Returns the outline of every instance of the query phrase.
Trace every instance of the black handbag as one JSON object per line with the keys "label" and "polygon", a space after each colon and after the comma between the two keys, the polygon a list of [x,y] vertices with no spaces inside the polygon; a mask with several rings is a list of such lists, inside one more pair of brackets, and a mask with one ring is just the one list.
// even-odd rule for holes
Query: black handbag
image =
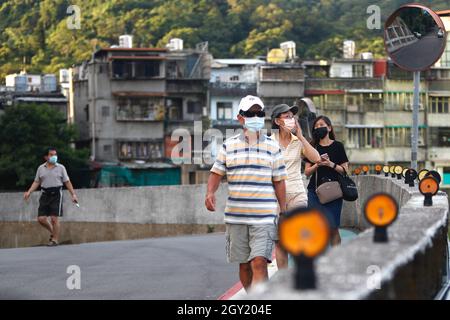
{"label": "black handbag", "polygon": [[354,181],[349,177],[347,173],[344,168],[344,174],[339,174],[338,172],[338,181],[341,187],[342,192],[343,196],[343,199],[347,201],[356,201],[358,198],[358,192],[357,187]]}

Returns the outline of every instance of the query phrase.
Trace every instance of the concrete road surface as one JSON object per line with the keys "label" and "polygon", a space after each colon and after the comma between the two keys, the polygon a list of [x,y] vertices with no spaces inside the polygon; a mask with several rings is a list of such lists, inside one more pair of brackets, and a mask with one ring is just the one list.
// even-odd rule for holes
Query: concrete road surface
{"label": "concrete road surface", "polygon": [[[93,243],[77,245],[64,245],[57,247],[37,247],[0,250],[0,299],[216,299],[238,281],[238,266],[226,263],[224,234],[216,234],[148,239],[142,240]],[[81,289],[68,290],[66,283],[71,274],[67,274],[67,268],[72,265],[80,266],[81,275],[80,280]]]}
{"label": "concrete road surface", "polygon": [[429,65],[437,58],[440,50],[442,46],[443,39],[435,37],[429,36],[425,36],[418,41],[408,46],[402,48],[391,54],[394,58],[396,62],[397,60],[400,64],[414,68],[418,68]]}

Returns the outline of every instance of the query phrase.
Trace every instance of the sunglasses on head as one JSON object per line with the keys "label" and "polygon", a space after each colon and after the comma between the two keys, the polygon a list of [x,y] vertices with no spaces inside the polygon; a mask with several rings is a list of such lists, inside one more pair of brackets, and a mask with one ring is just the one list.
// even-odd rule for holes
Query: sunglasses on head
{"label": "sunglasses on head", "polygon": [[239,112],[241,116],[248,117],[256,117],[254,116],[261,117],[265,117],[265,112],[263,111],[242,111],[242,110]]}

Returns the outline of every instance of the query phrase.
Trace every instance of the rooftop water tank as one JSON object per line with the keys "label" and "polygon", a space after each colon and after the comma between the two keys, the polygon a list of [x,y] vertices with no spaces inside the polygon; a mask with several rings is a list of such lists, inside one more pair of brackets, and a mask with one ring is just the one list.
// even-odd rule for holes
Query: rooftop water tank
{"label": "rooftop water tank", "polygon": [[119,38],[119,47],[124,48],[132,48],[132,42],[133,36],[131,35],[121,35]]}
{"label": "rooftop water tank", "polygon": [[42,91],[47,92],[55,92],[57,89],[57,85],[56,76],[53,74],[47,74],[42,77]]}

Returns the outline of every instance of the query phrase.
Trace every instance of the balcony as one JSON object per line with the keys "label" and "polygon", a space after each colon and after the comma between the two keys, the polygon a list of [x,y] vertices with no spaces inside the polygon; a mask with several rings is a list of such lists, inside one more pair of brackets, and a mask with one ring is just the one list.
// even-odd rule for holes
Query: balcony
{"label": "balcony", "polygon": [[163,100],[159,99],[135,98],[120,98],[118,104],[116,118],[117,121],[141,121],[145,122],[158,121],[163,121],[165,117],[165,111],[164,107]]}
{"label": "balcony", "polygon": [[308,91],[321,90],[346,90],[363,89],[367,91],[371,89],[376,90],[383,90],[383,84],[381,79],[375,78],[345,78],[347,79],[339,78],[307,78],[305,82],[305,93],[308,94]]}
{"label": "balcony", "polygon": [[230,96],[235,97],[237,96],[256,95],[257,91],[257,87],[256,83],[238,82],[214,82],[210,84],[210,90],[211,96],[223,96],[221,97]]}

